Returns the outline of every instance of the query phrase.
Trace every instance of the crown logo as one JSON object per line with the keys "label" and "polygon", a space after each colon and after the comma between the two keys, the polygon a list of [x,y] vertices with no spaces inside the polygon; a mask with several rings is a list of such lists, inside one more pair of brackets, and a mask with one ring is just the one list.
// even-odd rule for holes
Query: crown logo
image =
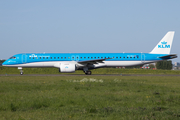
{"label": "crown logo", "polygon": [[167,42],[163,41],[165,42],[160,42],[163,44],[167,44]]}
{"label": "crown logo", "polygon": [[37,57],[37,55],[33,54],[28,57]]}

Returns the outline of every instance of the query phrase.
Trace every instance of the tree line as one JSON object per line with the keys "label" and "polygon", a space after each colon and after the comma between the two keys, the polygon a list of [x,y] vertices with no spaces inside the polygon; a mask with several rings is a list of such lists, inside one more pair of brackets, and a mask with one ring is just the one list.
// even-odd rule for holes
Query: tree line
{"label": "tree line", "polygon": [[2,63],[6,60],[0,60],[0,63]]}
{"label": "tree line", "polygon": [[[171,70],[173,66],[172,64],[172,61],[170,60],[163,60],[165,61],[160,61],[155,64],[156,65],[152,64],[149,64],[150,69],[156,69],[154,68],[158,69],[169,70]],[[140,68],[144,65],[139,65],[141,66],[137,66],[125,67],[130,69],[135,68]]]}
{"label": "tree line", "polygon": [[172,68],[172,61],[170,60],[163,60],[165,61],[160,61],[156,63],[156,68],[159,69],[171,70]]}

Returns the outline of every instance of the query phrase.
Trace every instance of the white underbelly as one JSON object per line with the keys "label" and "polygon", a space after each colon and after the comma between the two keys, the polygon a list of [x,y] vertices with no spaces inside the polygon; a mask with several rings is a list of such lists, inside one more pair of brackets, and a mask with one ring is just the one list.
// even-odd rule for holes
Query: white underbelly
{"label": "white underbelly", "polygon": [[55,61],[51,62],[38,62],[26,63],[22,64],[10,65],[7,66],[11,67],[55,67],[53,66],[57,63],[61,63],[59,61],[55,62],[57,61],[53,62]]}
{"label": "white underbelly", "polygon": [[104,61],[104,63],[105,63],[107,67],[111,67],[122,66],[122,67],[131,66],[141,65],[153,62],[151,61],[142,61],[144,62],[140,61]]}
{"label": "white underbelly", "polygon": [[[142,61],[144,62],[140,61],[103,61],[103,63],[95,64],[94,65],[95,68],[102,67],[107,67],[105,66],[110,67],[116,67],[120,66],[124,67],[129,66],[133,66],[145,64],[154,62],[156,61]],[[65,63],[70,62],[71,62],[75,64],[77,64],[77,62],[75,61],[51,61],[53,62],[49,61],[51,62],[35,62],[29,63],[19,64],[11,65],[7,65],[5,66],[12,67],[57,67],[56,64],[62,63],[67,62]]]}

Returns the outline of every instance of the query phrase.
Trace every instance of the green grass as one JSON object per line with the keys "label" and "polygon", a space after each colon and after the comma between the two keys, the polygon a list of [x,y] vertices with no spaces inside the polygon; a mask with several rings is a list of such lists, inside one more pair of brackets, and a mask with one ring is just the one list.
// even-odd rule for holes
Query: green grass
{"label": "green grass", "polygon": [[146,120],[161,119],[170,119],[168,120],[180,119],[180,77],[172,77],[168,76],[164,77],[155,76],[149,77],[127,76],[129,77],[121,76],[85,76],[43,76],[18,76],[14,77],[10,76],[0,76],[0,120],[8,120],[12,119],[17,120],[33,120],[66,119],[98,119],[96,120],[103,119],[138,119]]}
{"label": "green grass", "polygon": [[[99,68],[101,69],[96,69],[92,70],[92,74],[180,74],[180,70],[160,70],[144,69],[126,69],[110,68]],[[83,74],[85,73],[81,70],[78,70],[74,73],[59,73],[59,72],[58,68],[23,68],[24,74]],[[21,71],[16,68],[2,67],[1,65],[0,70],[0,74],[19,74],[20,72]]]}

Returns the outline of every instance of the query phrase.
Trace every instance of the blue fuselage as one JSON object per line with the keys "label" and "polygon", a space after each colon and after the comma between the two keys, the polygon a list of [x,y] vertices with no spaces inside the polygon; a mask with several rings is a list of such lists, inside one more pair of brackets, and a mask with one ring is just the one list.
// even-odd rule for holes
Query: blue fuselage
{"label": "blue fuselage", "polygon": [[[106,59],[105,61],[113,62],[120,61],[141,61],[143,65],[145,63],[147,62],[145,61],[152,62],[163,60],[165,60],[159,57],[167,55],[165,54],[159,54],[141,53],[25,53],[23,54],[17,54],[12,57],[4,62],[3,65],[5,66],[9,66],[13,67],[13,65],[18,65],[31,63],[46,62],[62,62],[66,61],[69,62],[74,61],[78,62],[83,61],[95,60],[102,59]],[[168,59],[167,57],[166,59]],[[126,66],[125,64],[124,66]]]}

